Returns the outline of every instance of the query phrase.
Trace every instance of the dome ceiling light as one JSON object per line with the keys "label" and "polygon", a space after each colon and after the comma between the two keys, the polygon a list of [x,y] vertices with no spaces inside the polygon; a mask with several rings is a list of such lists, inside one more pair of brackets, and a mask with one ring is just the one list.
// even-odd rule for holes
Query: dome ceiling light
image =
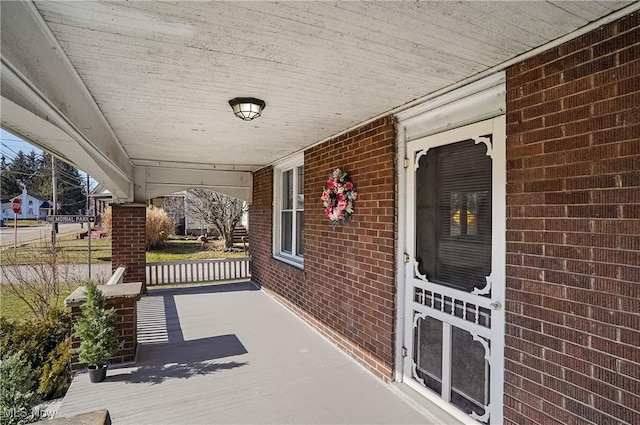
{"label": "dome ceiling light", "polygon": [[245,121],[249,121],[260,116],[262,112],[266,105],[264,101],[256,98],[248,97],[240,97],[229,100],[229,103],[232,108],[235,115],[239,118]]}

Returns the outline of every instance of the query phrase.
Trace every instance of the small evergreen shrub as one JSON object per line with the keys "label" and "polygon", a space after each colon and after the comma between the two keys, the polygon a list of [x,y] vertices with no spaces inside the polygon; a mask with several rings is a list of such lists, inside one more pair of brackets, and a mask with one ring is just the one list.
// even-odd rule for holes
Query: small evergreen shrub
{"label": "small evergreen shrub", "polygon": [[87,365],[103,366],[107,364],[111,357],[118,349],[119,345],[116,328],[116,311],[113,309],[105,309],[105,299],[94,281],[90,280],[85,284],[86,296],[86,301],[80,306],[81,314],[78,318],[75,327],[75,334],[80,340],[80,346],[74,351],[78,353],[79,361]]}
{"label": "small evergreen shrub", "polygon": [[40,415],[34,413],[33,407],[40,402],[40,397],[34,390],[36,379],[30,364],[20,351],[3,356],[0,362],[0,401],[0,424],[14,425],[33,422],[40,419]]}
{"label": "small evergreen shrub", "polygon": [[54,350],[48,353],[47,360],[43,366],[39,381],[39,385],[37,390],[39,394],[44,394],[51,399],[59,398],[64,396],[71,383],[70,362],[71,364],[71,338],[67,338],[56,346]]}
{"label": "small evergreen shrub", "polygon": [[0,317],[0,358],[20,352],[27,363],[31,365],[35,381],[33,390],[45,399],[57,398],[65,394],[71,381],[70,358],[70,338],[73,327],[70,313],[66,311],[53,309],[44,317],[26,321],[16,322]]}

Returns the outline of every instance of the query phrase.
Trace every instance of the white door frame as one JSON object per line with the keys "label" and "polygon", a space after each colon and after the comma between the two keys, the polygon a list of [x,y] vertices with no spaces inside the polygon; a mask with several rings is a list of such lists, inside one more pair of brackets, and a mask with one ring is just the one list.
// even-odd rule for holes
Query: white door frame
{"label": "white door frame", "polygon": [[[505,75],[501,72],[412,108],[397,115],[398,159],[398,233],[396,262],[397,266],[396,329],[394,378],[398,382],[404,382],[413,387],[409,379],[405,380],[406,360],[411,361],[411,353],[407,353],[406,335],[409,333],[406,316],[410,298],[407,294],[411,287],[410,279],[406,278],[406,255],[412,262],[412,237],[407,234],[407,217],[409,205],[407,179],[408,168],[411,161],[407,156],[407,143],[425,137],[483,121],[489,122],[494,140],[492,159],[494,172],[493,179],[493,212],[492,279],[503,284],[497,285],[502,294],[497,295],[504,299],[505,260],[506,252],[506,140],[504,115],[505,111]],[[503,388],[503,382],[493,382],[491,387],[492,415],[491,423],[502,423]],[[504,370],[504,331],[503,337],[492,342],[492,352],[502,354],[492,359],[492,369]],[[465,423],[478,423],[436,395],[432,400],[445,410]],[[504,305],[496,317],[495,325],[504,328]],[[428,390],[418,390],[431,398]]]}

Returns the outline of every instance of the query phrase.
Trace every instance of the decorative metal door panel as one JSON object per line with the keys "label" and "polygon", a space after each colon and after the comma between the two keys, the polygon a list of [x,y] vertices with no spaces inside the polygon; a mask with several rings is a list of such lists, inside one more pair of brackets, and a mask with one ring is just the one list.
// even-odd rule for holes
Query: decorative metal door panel
{"label": "decorative metal door panel", "polygon": [[504,234],[505,230],[504,119],[500,117],[407,143],[408,166],[407,173],[407,262],[405,272],[407,284],[405,338],[408,357],[405,362],[405,380],[432,397],[436,395],[441,404],[451,411],[452,406],[481,423],[502,423],[502,405],[504,330]]}

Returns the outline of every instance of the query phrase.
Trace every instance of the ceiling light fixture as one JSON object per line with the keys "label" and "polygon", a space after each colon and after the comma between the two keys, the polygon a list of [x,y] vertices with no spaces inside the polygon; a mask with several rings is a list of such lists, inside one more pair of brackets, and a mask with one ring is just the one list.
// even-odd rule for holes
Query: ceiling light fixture
{"label": "ceiling light fixture", "polygon": [[266,105],[264,101],[256,98],[248,97],[240,97],[229,100],[229,103],[232,108],[235,115],[242,120],[249,121],[260,116],[262,112]]}

